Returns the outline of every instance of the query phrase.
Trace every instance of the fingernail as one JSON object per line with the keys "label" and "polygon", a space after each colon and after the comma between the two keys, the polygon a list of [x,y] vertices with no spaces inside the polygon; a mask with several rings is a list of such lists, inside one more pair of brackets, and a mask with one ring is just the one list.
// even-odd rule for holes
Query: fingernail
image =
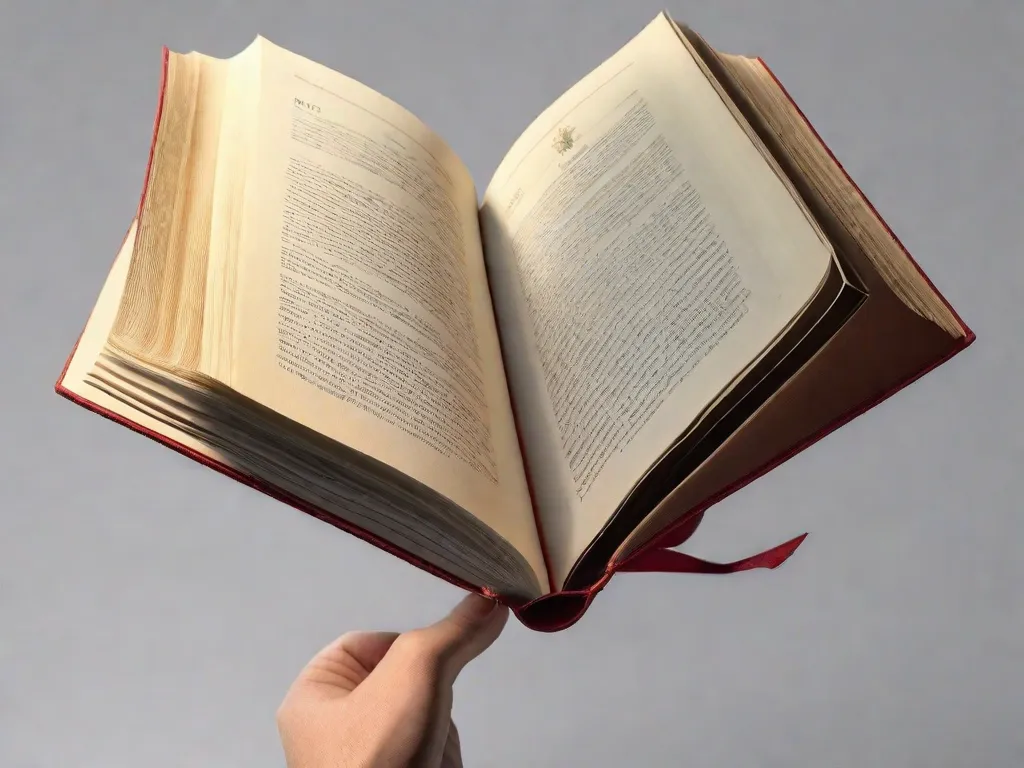
{"label": "fingernail", "polygon": [[485,618],[493,612],[497,606],[497,602],[489,598],[474,593],[466,596],[455,608],[455,612],[467,620],[479,621]]}

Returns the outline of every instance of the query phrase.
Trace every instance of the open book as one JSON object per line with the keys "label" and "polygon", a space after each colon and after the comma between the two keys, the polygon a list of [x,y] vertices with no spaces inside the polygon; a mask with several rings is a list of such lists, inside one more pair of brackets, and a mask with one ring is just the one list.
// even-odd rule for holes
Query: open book
{"label": "open book", "polygon": [[[662,14],[534,120],[501,161],[480,202],[474,182],[450,146],[410,113],[372,89],[259,38],[231,60],[166,52],[153,144],[140,207],[86,327],[56,388],[62,394],[462,586],[501,599],[530,627],[553,631],[575,622],[615,571],[717,569],[673,550],[709,505],[966,346],[974,337],[904,251],[760,60],[714,52],[699,36]],[[717,570],[778,564],[790,548]]]}

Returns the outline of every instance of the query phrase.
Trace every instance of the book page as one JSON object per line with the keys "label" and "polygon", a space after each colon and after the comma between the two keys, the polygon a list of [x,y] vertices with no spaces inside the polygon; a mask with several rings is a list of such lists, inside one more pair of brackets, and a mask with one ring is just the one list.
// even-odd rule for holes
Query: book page
{"label": "book page", "polygon": [[816,293],[830,267],[831,251],[805,213],[759,152],[692,57],[672,22],[662,14],[620,51],[566,93],[527,129],[502,162],[488,187],[480,213],[487,260],[509,378],[554,579],[560,581],[632,487],[715,398],[773,342]]}
{"label": "book page", "polygon": [[154,417],[141,413],[123,401],[98,389],[87,380],[89,374],[102,351],[115,322],[120,301],[127,279],[129,266],[137,235],[137,222],[133,221],[102,288],[85,328],[76,345],[68,365],[58,384],[77,396],[115,415],[126,419],[144,429],[158,433],[191,450],[220,463],[230,464],[230,459],[224,454],[213,449],[184,432],[167,426]]}
{"label": "book page", "polygon": [[227,469],[260,481],[260,490],[271,493],[283,492],[318,509],[325,519],[336,518],[399,547],[407,553],[469,583],[490,586],[502,594],[528,599],[540,594],[532,569],[507,546],[495,548],[495,536],[478,523],[475,527],[461,514],[457,528],[440,531],[445,516],[424,503],[423,512],[403,526],[394,526],[394,518],[375,509],[379,501],[391,514],[402,505],[401,495],[372,492],[374,483],[396,489],[401,483],[388,478],[372,481],[357,472],[340,485],[333,484],[338,475],[322,473],[320,463],[299,451],[281,451],[277,442],[241,433],[223,415],[196,410],[196,401],[188,402],[173,383],[158,381],[106,354],[104,349],[118,310],[136,240],[137,224],[133,222],[59,382],[56,391],[84,406],[118,420],[198,460],[209,459],[219,469]]}
{"label": "book page", "polygon": [[482,257],[475,188],[463,164],[440,138],[403,108],[355,81],[261,39],[259,134],[247,164],[230,385],[238,392],[303,425],[389,465],[449,498],[511,543],[534,567],[543,585],[547,582],[508,395]]}

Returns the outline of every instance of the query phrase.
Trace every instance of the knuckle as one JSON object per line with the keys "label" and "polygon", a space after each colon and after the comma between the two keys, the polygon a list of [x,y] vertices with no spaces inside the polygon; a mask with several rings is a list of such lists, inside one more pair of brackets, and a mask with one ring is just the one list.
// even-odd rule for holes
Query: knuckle
{"label": "knuckle", "polygon": [[333,645],[336,647],[345,648],[350,646],[354,640],[358,639],[363,633],[356,631],[347,631],[338,638]]}
{"label": "knuckle", "polygon": [[295,701],[294,692],[290,691],[278,706],[275,712],[275,719],[276,723],[280,729],[287,729],[302,720],[299,712],[302,701]]}
{"label": "knuckle", "polygon": [[427,655],[430,651],[428,637],[420,630],[413,630],[402,634],[396,639],[393,647],[398,653],[404,657],[418,657]]}
{"label": "knuckle", "polygon": [[399,635],[394,644],[395,652],[412,667],[411,671],[432,676],[436,674],[442,662],[441,655],[429,634],[420,630],[415,630]]}

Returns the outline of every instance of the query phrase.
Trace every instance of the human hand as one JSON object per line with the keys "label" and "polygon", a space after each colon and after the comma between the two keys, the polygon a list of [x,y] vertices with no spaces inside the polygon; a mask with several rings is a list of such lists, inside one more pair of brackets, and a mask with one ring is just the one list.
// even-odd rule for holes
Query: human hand
{"label": "human hand", "polygon": [[458,733],[451,719],[453,683],[464,666],[491,645],[504,628],[509,610],[473,593],[465,598],[446,618],[430,626],[400,634],[385,632],[352,632],[344,635],[317,654],[295,680],[278,710],[277,720],[288,768],[460,768],[462,764]]}

